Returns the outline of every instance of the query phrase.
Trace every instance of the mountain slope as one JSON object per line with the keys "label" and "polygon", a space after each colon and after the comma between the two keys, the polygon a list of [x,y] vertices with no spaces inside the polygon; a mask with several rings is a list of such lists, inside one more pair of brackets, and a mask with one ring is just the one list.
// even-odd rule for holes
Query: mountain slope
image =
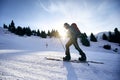
{"label": "mountain slope", "polygon": [[[111,43],[106,41],[100,40],[97,42],[96,43],[92,42],[91,43],[91,47],[86,47],[81,45],[81,43],[79,43],[79,44],[81,48],[86,53],[88,60],[103,62],[105,64],[98,64],[90,63],[90,66],[84,63],[74,63],[58,61],[54,61],[46,60],[45,57],[51,57],[55,58],[57,57],[61,57],[65,56],[64,54],[64,50],[59,40],[60,39],[53,38],[49,39],[51,38],[44,39],[37,37],[33,36],[29,37],[25,36],[24,37],[20,37],[11,33],[7,32],[7,35],[6,32],[5,34],[6,30],[2,29],[0,31],[0,80],[119,80],[120,68],[119,69],[120,63],[119,65],[120,59],[120,53],[119,55],[120,49],[117,53],[112,50],[106,50],[102,48],[102,45],[107,44],[108,44],[112,45],[112,49],[116,48],[116,46],[119,50],[119,48],[118,44],[114,43]],[[73,46],[71,46],[70,49],[71,49],[71,53],[72,59],[78,59],[79,55],[77,51],[75,50]],[[66,43],[67,39],[66,40],[62,40],[64,44]],[[48,46],[45,45],[47,44]]]}

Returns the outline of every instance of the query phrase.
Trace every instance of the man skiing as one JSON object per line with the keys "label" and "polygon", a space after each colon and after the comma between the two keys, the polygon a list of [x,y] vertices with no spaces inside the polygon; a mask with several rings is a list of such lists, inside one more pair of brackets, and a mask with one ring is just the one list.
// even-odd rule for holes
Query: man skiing
{"label": "man skiing", "polygon": [[86,57],[85,53],[81,50],[78,44],[77,39],[80,35],[81,33],[76,24],[74,23],[71,24],[71,26],[67,23],[64,24],[65,29],[69,30],[68,31],[69,36],[70,38],[68,42],[67,42],[65,46],[66,48],[65,55],[67,56],[63,57],[64,62],[65,61],[69,61],[71,59],[69,47],[73,44],[76,50],[78,50],[80,55],[82,56],[79,58],[79,61],[86,61]]}

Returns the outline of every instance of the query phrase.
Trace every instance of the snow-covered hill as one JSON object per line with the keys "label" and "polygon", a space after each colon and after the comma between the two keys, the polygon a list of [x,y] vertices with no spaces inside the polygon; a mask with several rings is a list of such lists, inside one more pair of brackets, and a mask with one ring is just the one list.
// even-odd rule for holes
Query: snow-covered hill
{"label": "snow-covered hill", "polygon": [[97,34],[96,35],[97,39],[102,39],[103,34],[107,34],[105,35],[109,36],[109,32],[105,31],[107,32],[101,32]]}
{"label": "snow-covered hill", "polygon": [[[89,63],[90,65],[88,66],[87,64],[83,63],[74,63],[58,61],[49,61],[44,58],[47,57],[61,57],[65,56],[64,54],[64,50],[59,40],[60,39],[52,38],[51,39],[49,38],[45,39],[33,36],[29,37],[25,36],[24,37],[20,37],[11,33],[10,33],[2,28],[0,28],[0,80],[118,80],[120,79],[119,74],[120,76],[120,63],[119,65],[120,59],[120,51],[119,47],[117,43],[112,43],[99,39],[98,42],[89,42],[91,43],[91,47],[86,47],[81,45],[83,44],[79,43],[79,44],[81,48],[86,53],[88,60],[99,61],[97,62],[102,62],[105,64],[99,64]],[[73,46],[71,46],[70,49],[71,49],[71,53],[72,59],[78,59],[79,55],[77,51],[75,50]],[[112,48],[112,50],[106,50],[101,47],[105,44],[110,44]],[[112,51],[116,48],[118,48],[118,52],[116,52]],[[65,40],[62,39],[64,45],[66,43],[67,39]]]}

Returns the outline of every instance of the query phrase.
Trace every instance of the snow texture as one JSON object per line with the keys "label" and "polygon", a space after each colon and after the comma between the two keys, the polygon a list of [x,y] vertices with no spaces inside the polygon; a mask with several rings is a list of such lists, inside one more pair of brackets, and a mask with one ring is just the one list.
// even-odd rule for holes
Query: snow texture
{"label": "snow texture", "polygon": [[[49,39],[51,38],[44,39],[37,37],[34,36],[28,37],[27,36],[21,37],[8,32],[9,31],[2,29],[4,28],[0,28],[0,80],[118,80],[120,79],[119,75],[120,77],[120,51],[119,47],[120,47],[117,43],[112,43],[99,39],[98,42],[89,42],[91,43],[91,47],[86,47],[81,45],[83,44],[79,43],[79,44],[82,50],[86,53],[88,61],[89,60],[90,60],[102,62],[105,64],[99,64],[89,63],[90,65],[88,66],[87,64],[83,63],[74,63],[59,61],[54,61],[46,60],[45,57],[53,57],[51,58],[61,57],[65,56],[63,47],[62,46],[59,40],[60,39],[53,38]],[[70,48],[71,49],[71,53],[72,59],[78,59],[78,57],[80,57],[78,53],[72,45]],[[111,50],[106,50],[101,47],[105,44],[110,44],[112,48]],[[116,48],[118,48],[118,52],[116,52],[112,51]],[[62,39],[64,45],[66,43],[67,39],[65,40]]]}

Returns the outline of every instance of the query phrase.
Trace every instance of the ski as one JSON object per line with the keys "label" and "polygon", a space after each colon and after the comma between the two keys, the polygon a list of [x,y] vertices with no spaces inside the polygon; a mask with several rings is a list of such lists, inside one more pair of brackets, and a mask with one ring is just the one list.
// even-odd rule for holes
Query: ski
{"label": "ski", "polygon": [[45,57],[46,60],[50,60],[57,61],[70,62],[75,63],[86,63],[89,67],[90,64],[86,61],[80,61],[76,60],[64,61],[63,60],[62,58],[55,58]]}
{"label": "ski", "polygon": [[[71,60],[69,61],[65,61],[63,62],[67,62],[80,63],[87,63],[89,66],[89,63],[101,64],[105,64],[103,62],[91,61],[83,61],[75,60]],[[55,58],[45,57],[46,60],[50,60],[59,61],[63,61],[63,59],[61,58]]]}

